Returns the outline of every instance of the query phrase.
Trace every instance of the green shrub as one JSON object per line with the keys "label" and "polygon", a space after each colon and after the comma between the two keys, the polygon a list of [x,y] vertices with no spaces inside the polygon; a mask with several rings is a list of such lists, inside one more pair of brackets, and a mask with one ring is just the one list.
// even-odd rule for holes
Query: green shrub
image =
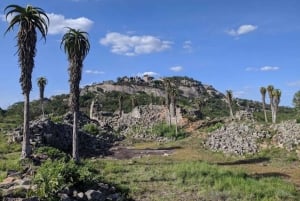
{"label": "green shrub", "polygon": [[156,136],[161,137],[166,137],[168,138],[177,140],[182,139],[186,137],[186,133],[181,129],[178,128],[177,135],[176,132],[176,126],[174,125],[169,125],[165,123],[161,123],[154,125],[152,129],[152,133]]}
{"label": "green shrub", "polygon": [[44,154],[48,156],[51,160],[60,159],[66,159],[67,157],[67,155],[63,152],[58,149],[57,149],[53,147],[44,146],[42,147],[37,148],[34,152],[37,154]]}
{"label": "green shrub", "polygon": [[205,130],[208,132],[212,132],[216,130],[221,128],[223,125],[221,122],[219,122],[215,124],[210,126]]}
{"label": "green shrub", "polygon": [[98,178],[94,169],[88,164],[77,164],[72,160],[66,162],[62,160],[56,160],[54,161],[48,160],[38,169],[34,178],[34,182],[37,186],[36,192],[32,192],[32,194],[37,196],[43,199],[53,201],[59,200],[57,193],[67,187],[71,188],[75,187],[79,190],[87,189],[94,184],[98,182]]}
{"label": "green shrub", "polygon": [[85,124],[82,129],[84,131],[90,134],[95,135],[99,134],[99,130],[97,126],[94,124]]}

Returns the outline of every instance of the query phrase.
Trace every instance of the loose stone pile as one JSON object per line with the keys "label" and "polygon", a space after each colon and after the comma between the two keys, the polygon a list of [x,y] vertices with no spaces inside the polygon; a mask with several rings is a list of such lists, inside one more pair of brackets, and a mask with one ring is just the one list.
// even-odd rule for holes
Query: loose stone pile
{"label": "loose stone pile", "polygon": [[300,143],[300,124],[295,122],[297,121],[295,120],[293,121],[289,121],[281,122],[280,124],[276,124],[271,127],[275,132],[276,133],[273,138],[274,143],[278,146],[282,148],[284,148],[290,151],[296,149],[297,147]]}
{"label": "loose stone pile", "polygon": [[256,126],[252,123],[233,122],[225,125],[221,128],[209,134],[207,141],[206,140],[205,145],[209,148],[214,151],[220,151],[225,153],[242,155],[252,153],[258,152],[259,147],[257,141],[260,139],[269,138],[271,137],[270,133],[266,130],[264,130],[258,126]]}
{"label": "loose stone pile", "polygon": [[[33,147],[47,146],[51,146],[66,152],[70,153],[72,149],[72,119],[68,113],[64,118],[63,123],[55,123],[49,119],[40,119],[30,122],[30,142]],[[80,130],[78,134],[79,142],[79,150],[80,154],[87,156],[92,155],[107,155],[109,148],[117,141],[121,139],[108,130],[104,130],[100,134],[96,135],[92,135]],[[11,141],[22,142],[22,129],[20,128],[13,131],[9,136]],[[93,124],[97,125],[96,121],[88,120],[90,119],[86,116],[82,114],[79,117],[79,128],[86,124]]]}

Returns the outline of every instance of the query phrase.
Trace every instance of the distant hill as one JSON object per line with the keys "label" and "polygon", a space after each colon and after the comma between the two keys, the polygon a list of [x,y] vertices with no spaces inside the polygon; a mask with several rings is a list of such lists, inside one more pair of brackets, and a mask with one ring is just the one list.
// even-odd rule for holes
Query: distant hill
{"label": "distant hill", "polygon": [[[188,77],[181,77],[177,76],[158,79],[146,75],[142,77],[123,77],[117,78],[117,81],[105,81],[86,86],[81,89],[80,98],[80,110],[88,115],[90,106],[93,100],[99,109],[104,112],[116,112],[119,107],[119,99],[122,95],[123,103],[123,109],[125,113],[131,111],[135,106],[152,104],[159,105],[164,105],[166,100],[167,93],[165,87],[164,80],[169,80],[178,91],[177,102],[177,106],[182,109],[187,118],[194,120],[206,118],[224,117],[229,115],[227,106],[224,94],[214,88],[213,86],[201,83],[201,82]],[[68,110],[68,93],[51,97],[45,100],[45,113],[54,116],[59,116],[65,114]],[[263,121],[261,102],[235,98],[233,104],[234,111],[243,110],[250,110],[254,112],[258,121]],[[6,110],[1,109],[0,116],[12,116],[18,114],[18,121],[21,121],[21,114],[23,111],[23,103],[19,102],[12,105]],[[278,119],[296,118],[296,113],[292,108],[284,107],[280,107]],[[31,101],[31,119],[34,119],[41,115],[40,105],[39,101]],[[268,104],[266,109],[269,109]]]}

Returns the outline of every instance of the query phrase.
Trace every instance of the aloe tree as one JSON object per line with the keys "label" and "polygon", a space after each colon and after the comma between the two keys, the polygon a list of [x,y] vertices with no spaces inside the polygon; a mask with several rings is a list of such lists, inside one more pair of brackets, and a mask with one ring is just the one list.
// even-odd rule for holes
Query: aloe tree
{"label": "aloe tree", "polygon": [[46,86],[48,81],[47,80],[45,77],[39,77],[37,80],[37,84],[39,88],[39,91],[41,106],[43,118],[44,119],[44,94],[45,86]]}
{"label": "aloe tree", "polygon": [[234,118],[232,106],[233,98],[233,94],[232,90],[226,90],[226,99],[229,109],[230,116],[233,120]]}
{"label": "aloe tree", "polygon": [[49,19],[43,9],[29,5],[25,7],[20,7],[22,6],[12,4],[5,8],[6,16],[6,20],[10,15],[12,18],[7,29],[5,33],[11,31],[15,26],[19,26],[17,37],[17,49],[19,65],[21,69],[21,75],[19,81],[21,85],[22,91],[23,96],[24,94],[24,108],[23,139],[21,157],[23,159],[29,157],[31,151],[29,141],[29,112],[30,92],[32,88],[32,83],[31,81],[34,64],[34,58],[36,55],[37,29],[41,33],[42,39],[43,37],[46,41],[46,37],[48,30]]}
{"label": "aloe tree", "polygon": [[274,117],[274,103],[273,99],[274,101],[274,97],[273,90],[274,92],[274,87],[273,85],[269,85],[268,87],[267,85],[267,90],[270,102],[271,111],[272,121],[273,123],[274,119],[273,121]]}
{"label": "aloe tree", "polygon": [[69,62],[69,68],[68,68],[70,79],[69,77],[70,89],[70,98],[69,102],[71,111],[73,114],[73,128],[72,151],[72,158],[76,161],[74,162],[79,162],[78,143],[78,124],[79,102],[80,90],[79,86],[81,79],[83,64],[83,62],[87,55],[90,49],[90,45],[87,32],[82,31],[78,29],[68,28],[68,30],[63,36],[61,43],[61,47],[63,46]]}
{"label": "aloe tree", "polygon": [[274,123],[276,123],[277,115],[278,110],[281,97],[281,91],[279,89],[275,89],[273,92],[273,99],[274,109],[274,113],[272,121]]}
{"label": "aloe tree", "polygon": [[260,90],[260,92],[262,96],[262,103],[264,115],[265,120],[266,124],[268,121],[266,111],[266,102],[265,101],[267,89],[265,87],[261,87]]}

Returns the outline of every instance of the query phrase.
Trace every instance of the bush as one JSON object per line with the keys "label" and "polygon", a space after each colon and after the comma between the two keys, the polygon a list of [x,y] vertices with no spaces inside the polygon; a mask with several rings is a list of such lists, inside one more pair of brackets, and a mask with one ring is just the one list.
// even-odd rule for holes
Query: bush
{"label": "bush", "polygon": [[46,200],[53,201],[59,200],[57,194],[61,191],[66,188],[70,188],[75,187],[79,190],[87,189],[94,184],[98,183],[98,178],[94,169],[88,164],[77,164],[72,160],[66,162],[62,160],[56,160],[54,161],[48,160],[38,169],[34,178],[34,182],[37,186],[36,192],[31,193],[41,198]]}
{"label": "bush", "polygon": [[35,150],[34,152],[38,154],[44,154],[48,156],[51,160],[60,159],[66,159],[67,157],[67,155],[63,152],[58,149],[57,149],[53,147],[43,146],[45,147],[40,147]]}
{"label": "bush", "polygon": [[94,124],[85,124],[83,127],[83,131],[84,131],[90,134],[95,135],[99,134],[99,130],[97,126]]}
{"label": "bush", "polygon": [[219,122],[215,124],[210,126],[206,129],[207,133],[208,131],[209,133],[221,128],[223,125],[223,124]]}
{"label": "bush", "polygon": [[176,135],[176,126],[174,125],[169,125],[165,123],[160,123],[156,125],[152,128],[152,132],[155,136],[162,137],[166,137],[168,138],[177,140],[182,139],[186,137],[186,133],[181,129],[178,128],[178,131]]}

